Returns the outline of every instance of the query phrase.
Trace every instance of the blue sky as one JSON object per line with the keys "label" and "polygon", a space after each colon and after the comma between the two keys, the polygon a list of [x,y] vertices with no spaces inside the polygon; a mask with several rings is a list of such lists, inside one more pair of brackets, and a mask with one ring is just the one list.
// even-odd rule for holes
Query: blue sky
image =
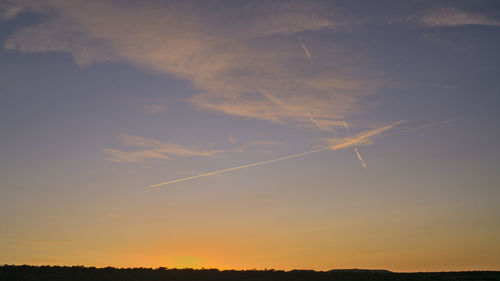
{"label": "blue sky", "polygon": [[[402,271],[498,269],[500,227],[498,206],[499,122],[500,4],[495,1],[201,1],[40,1],[0,0],[0,128],[3,137],[0,143],[0,216],[3,226],[0,232],[0,263],[243,268],[301,268],[376,267]],[[323,148],[322,152],[153,188],[155,184]]]}

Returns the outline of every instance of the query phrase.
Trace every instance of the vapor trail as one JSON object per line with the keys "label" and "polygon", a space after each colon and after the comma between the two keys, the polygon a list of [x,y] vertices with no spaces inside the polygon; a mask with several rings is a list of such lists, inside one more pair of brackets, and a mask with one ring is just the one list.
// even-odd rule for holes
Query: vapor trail
{"label": "vapor trail", "polygon": [[[437,126],[463,119],[466,117],[462,117],[420,126],[395,132],[394,133],[378,136],[375,135],[385,131],[403,122],[402,120],[389,125],[372,130],[357,137],[348,139],[344,142],[336,145],[321,148],[305,152],[290,155],[271,160],[263,161],[231,168],[211,172],[194,176],[174,180],[152,185],[149,187],[157,187],[165,185],[194,179],[202,177],[214,175],[242,169],[276,162],[303,156],[321,151],[332,150],[337,150],[353,146],[357,144],[362,143],[370,139],[378,139],[419,130],[426,128]],[[364,165],[365,165],[362,159],[358,152],[358,156]]]}
{"label": "vapor trail", "polygon": [[312,59],[311,55],[309,50],[300,37],[297,37],[298,41],[300,45],[304,51],[308,59]]}
{"label": "vapor trail", "polygon": [[321,130],[325,130],[324,129],[318,121],[314,118],[313,117],[310,113],[307,113],[308,116],[310,121],[319,129]]}
{"label": "vapor trail", "polygon": [[363,167],[366,168],[367,168],[367,166],[364,160],[361,156],[359,152],[357,147],[354,147],[354,150]]}
{"label": "vapor trail", "polygon": [[317,152],[328,150],[331,148],[326,147],[318,149],[291,155],[271,160],[263,161],[245,165],[235,167],[216,171],[211,172],[194,176],[184,178],[165,182],[158,184],[151,185],[150,187],[156,187],[165,185],[178,182],[194,179],[202,177],[214,175],[241,169],[246,168],[267,164],[284,160],[303,156]]}
{"label": "vapor trail", "polygon": [[397,135],[427,128],[441,125],[457,121],[465,119],[465,115],[461,117],[455,118],[447,120],[429,124],[424,125],[408,129],[403,130],[388,134],[385,135],[375,136],[374,139],[385,138],[391,136]]}
{"label": "vapor trail", "polygon": [[195,179],[197,178],[214,175],[246,168],[267,164],[284,160],[298,157],[303,156],[317,152],[328,150],[336,150],[346,148],[357,144],[364,141],[370,137],[388,130],[394,126],[403,122],[404,121],[399,121],[388,125],[374,129],[364,133],[361,135],[354,138],[348,138],[345,142],[331,146],[291,155],[286,156],[271,160],[263,161],[231,168],[220,170],[198,175],[165,182],[153,185],[150,187],[156,187],[178,182]]}
{"label": "vapor trail", "polygon": [[[361,156],[357,147],[354,147],[353,149],[356,154],[357,158],[359,159],[361,163],[364,168],[367,168],[366,162],[364,160]],[[344,126],[347,132],[349,137],[351,137],[351,134],[348,125],[346,121],[343,121]]]}

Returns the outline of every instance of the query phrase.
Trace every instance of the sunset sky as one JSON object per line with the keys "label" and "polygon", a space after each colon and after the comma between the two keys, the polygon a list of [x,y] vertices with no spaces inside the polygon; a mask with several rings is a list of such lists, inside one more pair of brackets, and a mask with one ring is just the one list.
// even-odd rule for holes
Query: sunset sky
{"label": "sunset sky", "polygon": [[182,267],[233,269],[296,269],[373,268],[399,271],[500,270],[500,1],[425,1],[409,0],[323,1],[209,0],[205,1],[103,0],[0,0],[0,264],[69,265],[135,267]]}

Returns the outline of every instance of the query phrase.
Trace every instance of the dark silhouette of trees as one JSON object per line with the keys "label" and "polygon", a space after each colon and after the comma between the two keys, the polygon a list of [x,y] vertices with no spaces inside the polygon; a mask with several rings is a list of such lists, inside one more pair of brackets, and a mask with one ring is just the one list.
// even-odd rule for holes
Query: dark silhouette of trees
{"label": "dark silhouette of trees", "polygon": [[449,281],[455,280],[466,281],[489,281],[500,280],[500,271],[440,272],[416,273],[397,273],[381,270],[335,270],[329,271],[295,270],[290,271],[274,270],[245,270],[241,271],[233,270],[203,269],[169,269],[162,267],[156,269],[146,268],[118,268],[108,267],[102,268],[78,266],[66,267],[56,266],[2,265],[0,269],[0,281],[120,281],[138,281],[142,280],[149,281],[255,281],[305,281],[312,280],[319,281],[326,280],[349,281],[361,281],[366,280],[381,281],[404,280],[418,280]]}

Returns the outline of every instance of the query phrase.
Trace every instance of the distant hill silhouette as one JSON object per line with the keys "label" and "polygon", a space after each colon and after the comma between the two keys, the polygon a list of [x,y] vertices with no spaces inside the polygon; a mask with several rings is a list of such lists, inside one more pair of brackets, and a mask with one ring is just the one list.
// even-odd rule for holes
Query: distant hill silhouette
{"label": "distant hill silhouette", "polygon": [[441,272],[415,273],[397,273],[384,270],[340,269],[327,271],[299,270],[286,271],[278,270],[245,270],[241,271],[233,270],[202,269],[198,270],[193,269],[139,268],[115,268],[111,267],[101,268],[77,266],[68,267],[54,266],[23,266],[5,265],[0,267],[0,281],[102,281],[177,281],[303,281],[316,280],[359,281],[366,280],[385,281],[400,280],[465,281],[500,281],[500,271]]}
{"label": "distant hill silhouette", "polygon": [[391,271],[387,270],[368,269],[367,269],[334,269],[327,272],[345,272],[362,273],[392,273]]}

